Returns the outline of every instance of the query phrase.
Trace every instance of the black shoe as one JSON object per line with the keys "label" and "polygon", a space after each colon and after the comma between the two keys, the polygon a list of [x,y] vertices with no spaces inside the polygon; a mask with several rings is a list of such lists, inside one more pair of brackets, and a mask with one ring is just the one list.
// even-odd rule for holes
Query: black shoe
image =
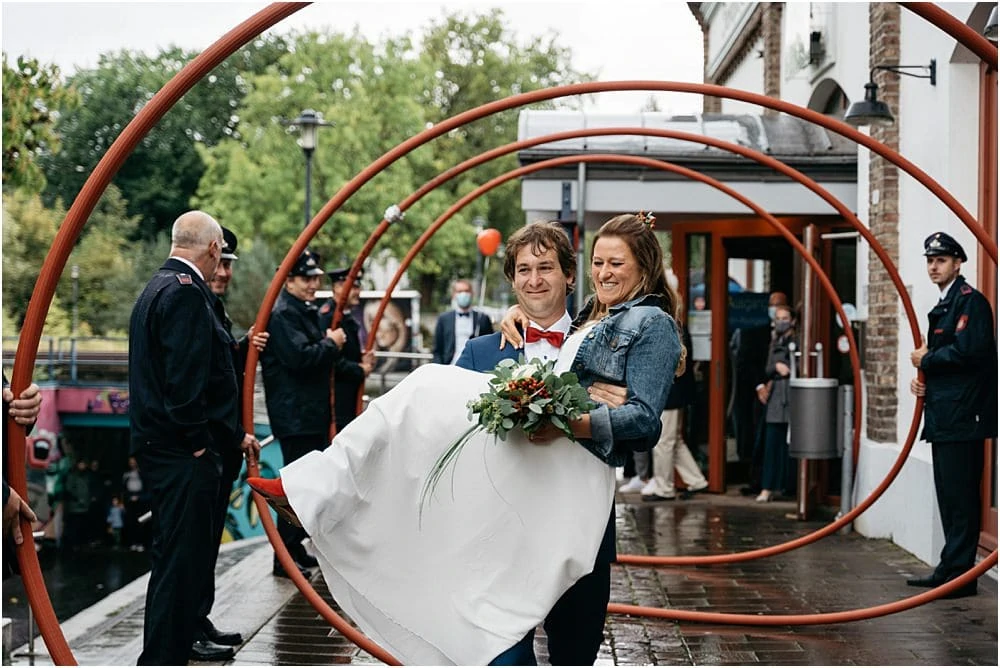
{"label": "black shoe", "polygon": [[973,596],[977,595],[977,583],[974,581],[951,592],[940,597],[942,599],[955,599]]}
{"label": "black shoe", "polygon": [[749,486],[741,487],[740,492],[741,496],[755,496],[759,494],[762,489],[758,486]]}
{"label": "black shoe", "polygon": [[217,629],[209,619],[205,618],[202,622],[201,627],[203,638],[220,645],[229,646],[237,646],[242,644],[243,640],[240,633],[233,631],[224,631]]}
{"label": "black shoe", "polygon": [[319,561],[307,552],[302,547],[298,554],[294,555],[293,559],[300,569],[310,569],[319,567]]}
{"label": "black shoe", "polygon": [[191,648],[189,656],[190,660],[210,662],[226,660],[234,658],[234,651],[232,647],[218,644],[208,640],[203,639],[201,640],[195,640]]}
{"label": "black shoe", "polygon": [[[280,563],[276,561],[274,563],[272,572],[274,576],[286,578],[290,578],[291,577]],[[300,574],[308,580],[311,578],[312,574],[310,570],[301,567],[296,564]]]}
{"label": "black shoe", "polygon": [[912,578],[906,580],[907,585],[915,587],[934,588],[944,584],[945,580],[939,578],[932,574],[924,577]]}

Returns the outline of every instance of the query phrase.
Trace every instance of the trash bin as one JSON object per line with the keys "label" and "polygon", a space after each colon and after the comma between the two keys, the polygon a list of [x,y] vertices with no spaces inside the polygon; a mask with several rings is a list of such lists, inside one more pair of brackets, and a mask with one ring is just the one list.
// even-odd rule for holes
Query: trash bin
{"label": "trash bin", "polygon": [[833,459],[841,456],[838,446],[837,403],[838,381],[832,378],[792,378],[789,382],[789,413],[790,427],[789,456],[802,459]]}

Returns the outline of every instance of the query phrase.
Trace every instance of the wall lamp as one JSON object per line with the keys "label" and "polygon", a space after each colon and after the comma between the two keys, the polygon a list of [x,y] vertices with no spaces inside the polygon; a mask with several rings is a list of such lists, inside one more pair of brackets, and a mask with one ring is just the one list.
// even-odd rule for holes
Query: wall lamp
{"label": "wall lamp", "polygon": [[995,42],[998,41],[998,10],[997,6],[994,6],[990,14],[983,32],[983,35],[988,39]]}
{"label": "wall lamp", "polygon": [[[910,76],[916,78],[929,79],[931,85],[936,85],[936,59],[931,59],[929,66],[876,65],[871,69],[869,82],[865,84],[865,94],[863,100],[852,103],[845,115],[843,120],[852,126],[881,125],[890,125],[895,121],[886,103],[877,99],[878,85],[874,83],[874,71],[888,71],[900,75]],[[905,70],[916,69],[926,70],[927,74],[916,74]]]}

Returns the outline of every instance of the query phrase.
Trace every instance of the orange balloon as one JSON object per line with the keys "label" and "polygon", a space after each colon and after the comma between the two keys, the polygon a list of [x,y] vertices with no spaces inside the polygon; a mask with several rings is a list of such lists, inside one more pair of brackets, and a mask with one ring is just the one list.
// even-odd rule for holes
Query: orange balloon
{"label": "orange balloon", "polygon": [[502,237],[500,231],[494,228],[487,228],[478,233],[477,238],[477,244],[480,251],[484,256],[493,256],[499,248]]}

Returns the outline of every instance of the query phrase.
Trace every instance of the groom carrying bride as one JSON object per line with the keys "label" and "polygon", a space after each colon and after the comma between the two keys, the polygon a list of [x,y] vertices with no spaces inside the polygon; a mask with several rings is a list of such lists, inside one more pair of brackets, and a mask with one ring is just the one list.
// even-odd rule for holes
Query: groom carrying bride
{"label": "groom carrying bride", "polygon": [[[613,216],[595,235],[590,271],[595,293],[570,326],[564,299],[575,278],[571,248],[558,224],[533,223],[510,238],[506,270],[520,301],[505,321],[524,316],[528,358],[553,358],[555,376],[571,372],[595,402],[586,412],[569,414],[558,429],[554,418],[537,429],[515,428],[493,433],[477,428],[469,408],[491,394],[497,375],[473,372],[519,354],[494,337],[472,340],[458,365],[423,365],[377,399],[323,451],[313,451],[282,469],[280,480],[248,479],[248,483],[282,514],[301,524],[311,537],[330,593],[364,633],[404,663],[440,665],[532,664],[533,630],[544,621],[552,664],[593,664],[600,646],[610,589],[610,564],[614,559],[614,471],[636,450],[651,450],[661,434],[660,416],[676,372],[683,371],[683,352],[674,318],[678,300],[667,284],[651,214]],[[447,463],[447,484],[427,487],[445,471],[439,463],[460,444],[460,454]],[[511,327],[507,338],[519,340],[521,334]]]}
{"label": "groom carrying bride", "polygon": [[[502,359],[518,359],[522,352],[526,360],[540,359],[544,361],[554,360],[571,329],[572,319],[566,309],[566,297],[574,288],[576,258],[568,237],[559,224],[554,222],[536,222],[521,228],[510,237],[506,246],[504,272],[511,285],[521,311],[531,321],[524,332],[523,350],[519,350],[507,341],[501,349],[501,332],[469,340],[456,363],[460,367],[483,372],[493,370]],[[610,588],[610,565],[616,557],[614,542],[614,514],[613,509],[592,573],[581,578],[561,597],[544,621],[551,665],[590,665],[594,663],[602,639]],[[490,665],[537,665],[533,648],[534,628],[520,642],[494,659]],[[598,382],[588,388],[591,399],[614,408],[624,404],[626,388]]]}

